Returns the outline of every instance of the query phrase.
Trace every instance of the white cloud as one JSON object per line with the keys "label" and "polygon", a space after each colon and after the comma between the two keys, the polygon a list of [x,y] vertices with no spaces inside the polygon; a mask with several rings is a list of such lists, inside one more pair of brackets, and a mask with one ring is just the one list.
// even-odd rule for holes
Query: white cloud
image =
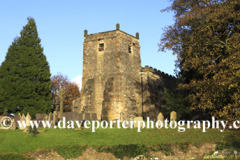
{"label": "white cloud", "polygon": [[78,76],[71,81],[74,82],[78,85],[80,91],[81,91],[82,83],[82,76],[80,75]]}

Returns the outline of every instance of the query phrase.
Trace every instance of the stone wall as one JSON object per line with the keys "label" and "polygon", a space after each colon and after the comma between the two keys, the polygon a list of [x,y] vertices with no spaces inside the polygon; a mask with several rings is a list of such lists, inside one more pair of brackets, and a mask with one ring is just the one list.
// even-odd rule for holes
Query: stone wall
{"label": "stone wall", "polygon": [[78,98],[72,101],[71,106],[71,111],[73,112],[77,112],[81,111],[81,97]]}
{"label": "stone wall", "polygon": [[143,114],[143,118],[150,117],[150,119],[155,120],[157,119],[157,115],[161,112],[163,103],[164,103],[163,94],[164,88],[171,89],[173,89],[177,87],[177,83],[178,83],[176,78],[172,76],[153,68],[148,66],[146,66],[141,69],[142,74],[143,92],[143,110],[144,116]]}

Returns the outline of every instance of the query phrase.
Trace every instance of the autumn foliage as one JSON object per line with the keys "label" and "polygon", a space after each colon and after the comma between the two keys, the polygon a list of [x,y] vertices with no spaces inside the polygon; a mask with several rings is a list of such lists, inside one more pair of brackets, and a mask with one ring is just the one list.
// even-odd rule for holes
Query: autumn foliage
{"label": "autumn foliage", "polygon": [[71,111],[71,104],[72,100],[76,99],[76,98],[80,97],[80,94],[78,86],[74,83],[71,83],[67,76],[62,75],[64,74],[59,73],[58,74],[51,77],[52,87],[53,96],[54,104],[54,110],[59,110],[60,100],[60,88],[63,88],[63,97],[64,111],[66,112]]}
{"label": "autumn foliage", "polygon": [[169,49],[173,50],[173,54],[177,54],[178,58],[177,63],[182,76],[187,76],[186,72],[192,74],[188,78],[188,82],[180,84],[177,88],[190,91],[188,97],[192,110],[200,109],[205,110],[207,109],[211,111],[211,114],[219,119],[223,119],[232,121],[240,118],[240,45],[240,1],[238,0],[185,0],[174,0],[172,6],[162,11],[174,11],[175,15],[175,25],[167,27],[159,45],[159,49],[162,51]]}

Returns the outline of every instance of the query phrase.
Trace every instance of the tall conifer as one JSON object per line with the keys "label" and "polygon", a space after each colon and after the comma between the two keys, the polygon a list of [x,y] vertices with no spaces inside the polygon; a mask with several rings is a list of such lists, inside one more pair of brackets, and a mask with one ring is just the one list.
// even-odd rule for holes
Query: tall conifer
{"label": "tall conifer", "polygon": [[6,108],[12,112],[17,112],[19,111],[23,113],[29,112],[31,116],[32,114],[34,117],[36,113],[45,113],[49,111],[52,106],[51,84],[50,75],[51,77],[49,66],[40,43],[40,39],[38,36],[37,27],[34,18],[28,18],[28,24],[24,26],[20,37],[15,39],[11,46],[9,48],[5,60],[2,64],[0,70],[0,108]]}

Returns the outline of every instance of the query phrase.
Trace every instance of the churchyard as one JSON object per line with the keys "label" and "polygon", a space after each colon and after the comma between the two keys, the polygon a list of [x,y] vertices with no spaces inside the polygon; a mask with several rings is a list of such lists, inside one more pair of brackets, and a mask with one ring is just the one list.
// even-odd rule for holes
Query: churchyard
{"label": "churchyard", "polygon": [[[32,120],[30,115],[19,115],[21,114],[15,116],[13,126],[9,129],[0,129],[0,159],[19,159],[21,156],[23,159],[34,158],[44,159],[44,155],[49,155],[56,158],[56,154],[62,158],[77,158],[85,155],[93,149],[96,150],[95,156],[107,156],[99,154],[109,154],[116,159],[129,158],[129,159],[143,155],[149,159],[154,156],[166,159],[179,155],[180,157],[187,158],[195,157],[196,159],[202,156],[206,158],[213,157],[221,157],[226,153],[230,153],[224,157],[231,157],[238,156],[240,151],[240,141],[239,130],[234,129],[230,130],[228,129],[221,133],[219,129],[207,129],[206,132],[202,132],[202,129],[194,129],[192,124],[190,129],[188,129],[186,124],[182,127],[186,128],[184,132],[178,132],[178,127],[171,129],[168,122],[168,129],[165,128],[157,129],[154,122],[154,129],[149,129],[145,128],[138,132],[138,124],[136,123],[133,128],[123,129],[125,128],[117,128],[116,124],[111,127],[104,129],[100,127],[93,132],[92,133],[92,128],[87,129],[83,127],[79,129],[76,123],[74,125],[74,129],[61,129],[52,127],[50,128],[41,126],[38,128],[31,128],[28,120]],[[71,120],[75,121],[90,120],[96,120],[96,113],[82,113],[78,114],[73,112],[62,113],[62,117],[66,117],[66,121]],[[52,121],[56,124],[59,120],[60,113],[55,112],[48,115],[44,114],[36,114],[36,120],[45,120]],[[15,122],[19,120],[22,121],[26,121],[27,128],[20,128]],[[177,114],[176,112],[172,112],[170,116],[170,120],[176,120]],[[164,117],[161,112],[159,114],[157,120],[163,121]],[[143,120],[142,117],[136,117],[131,120],[139,121]],[[233,155],[236,150],[237,154]],[[148,123],[145,119],[144,123]]]}

